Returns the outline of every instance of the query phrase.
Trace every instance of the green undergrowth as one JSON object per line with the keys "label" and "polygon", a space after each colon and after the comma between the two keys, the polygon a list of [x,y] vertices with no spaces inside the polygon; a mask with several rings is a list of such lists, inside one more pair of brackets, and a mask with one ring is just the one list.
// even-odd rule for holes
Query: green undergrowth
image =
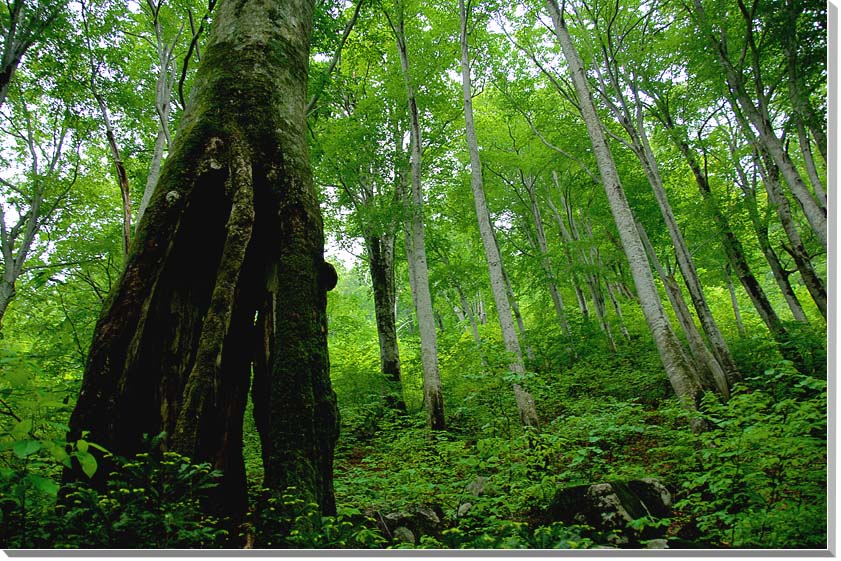
{"label": "green undergrowth", "polygon": [[[63,402],[47,399],[20,421],[4,423],[0,440],[0,544],[3,548],[60,547],[193,548],[197,547],[316,548],[588,548],[605,546],[612,538],[589,527],[546,519],[547,510],[561,488],[655,477],[675,496],[671,516],[660,520],[646,515],[631,522],[633,529],[657,528],[672,547],[755,548],[822,548],[826,546],[827,387],[818,335],[802,329],[796,342],[813,360],[814,372],[804,374],[776,355],[767,340],[750,336],[734,341],[733,349],[744,376],[727,402],[706,394],[699,413],[690,414],[676,402],[649,339],[627,342],[614,353],[597,345],[569,344],[552,331],[532,336],[536,356],[527,375],[515,376],[506,371],[504,354],[478,353],[471,339],[453,335],[441,337],[441,353],[448,431],[429,432],[417,395],[419,381],[409,366],[404,391],[408,410],[392,410],[384,396],[388,385],[377,372],[376,347],[333,348],[334,383],[341,409],[342,429],[335,460],[336,515],[324,517],[314,505],[303,503],[292,488],[280,494],[261,488],[260,445],[247,414],[245,457],[250,486],[250,506],[245,520],[234,523],[209,514],[205,496],[218,485],[218,472],[176,454],[151,451],[131,459],[116,459],[105,490],[78,485],[58,489],[62,469],[75,459],[92,475],[98,468],[87,441],[63,442],[64,427],[57,421]],[[538,429],[523,430],[518,421],[511,388],[514,382],[527,386],[536,400],[542,424]],[[420,509],[436,513],[437,521],[405,540],[385,521],[395,513],[412,513]],[[699,435],[690,431],[690,415],[702,415],[709,429]]]}
{"label": "green undergrowth", "polygon": [[[559,489],[577,485],[655,477],[666,484],[676,498],[671,519],[638,521],[634,524],[662,526],[673,547],[762,548],[822,548],[826,542],[826,385],[816,333],[800,332],[798,346],[812,346],[814,373],[802,374],[778,356],[767,342],[748,337],[733,346],[744,375],[728,402],[706,394],[700,412],[709,429],[698,435],[689,430],[690,414],[676,403],[655,351],[641,352],[647,343],[627,344],[615,352],[572,353],[561,344],[554,357],[543,351],[543,362],[554,369],[514,378],[500,366],[482,369],[463,337],[444,360],[454,363],[460,351],[468,367],[444,378],[449,431],[429,434],[421,412],[407,414],[391,411],[374,394],[343,411],[343,429],[336,462],[336,491],[339,502],[365,506],[369,512],[383,515],[423,505],[434,506],[443,513],[442,533],[419,538],[415,547],[537,547],[540,539],[558,535],[555,547],[591,547],[602,543],[588,529],[535,526],[534,514],[546,508]],[[523,432],[517,421],[510,384],[516,381],[530,388],[544,421],[539,431]],[[478,497],[470,490],[481,480],[482,492]]]}

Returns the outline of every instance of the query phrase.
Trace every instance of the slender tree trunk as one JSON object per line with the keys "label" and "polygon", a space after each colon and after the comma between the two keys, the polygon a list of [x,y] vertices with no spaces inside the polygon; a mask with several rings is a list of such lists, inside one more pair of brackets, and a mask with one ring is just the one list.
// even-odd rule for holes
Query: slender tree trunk
{"label": "slender tree trunk", "polygon": [[742,319],[734,284],[732,280],[731,272],[729,262],[725,266],[725,275],[727,280],[728,288],[731,300],[731,305],[733,309],[734,317],[739,335],[744,336],[746,332]]}
{"label": "slender tree trunk", "polygon": [[376,320],[382,372],[391,386],[389,399],[397,409],[405,410],[405,404],[402,397],[401,372],[395,313],[396,293],[394,273],[394,250],[395,240],[394,236],[386,234],[378,236],[372,235],[366,236],[366,245],[368,249],[370,271],[372,280]]}
{"label": "slender tree trunk", "polygon": [[480,355],[480,359],[483,365],[486,365],[486,360],[482,348],[481,338],[478,329],[478,323],[472,308],[469,303],[464,292],[459,283],[455,283],[456,290],[457,290],[461,307],[464,311],[464,316],[468,319],[472,336]]}
{"label": "slender tree trunk", "polygon": [[[798,41],[797,33],[798,29],[797,21],[799,13],[796,4],[791,0],[786,0],[786,14],[789,24],[785,30],[782,48],[786,58],[786,68],[788,75],[788,84],[790,102],[799,128],[808,128],[812,135],[825,162],[827,162],[827,139],[824,127],[824,121],[816,115],[814,110],[809,101],[809,93],[798,70],[800,66],[797,55]],[[821,195],[817,193],[817,188],[822,184],[819,180],[815,186],[818,197],[824,207],[826,206],[826,196],[825,192]],[[809,147],[808,138],[804,146]],[[811,152],[807,159],[811,161]]]}
{"label": "slender tree trunk", "polygon": [[[725,35],[722,30],[720,38],[710,37],[710,41],[722,69],[731,94],[728,98],[734,111],[743,113],[758,133],[757,141],[770,157],[783,176],[785,181],[804,213],[813,230],[825,249],[827,244],[826,208],[818,204],[808,189],[773,128],[766,103],[755,104],[748,94],[740,70],[733,65],[729,58],[729,53]],[[703,26],[707,23],[701,0],[694,0],[694,12]],[[744,130],[749,137],[754,136],[751,130]],[[753,22],[747,22],[749,33]],[[754,74],[758,73],[758,68],[753,67]]]}
{"label": "slender tree trunk", "polygon": [[2,328],[2,322],[9,304],[14,298],[16,294],[15,284],[15,280],[8,279],[4,273],[2,281],[0,279],[0,331]]}
{"label": "slender tree trunk", "polygon": [[90,40],[87,19],[87,15],[83,6],[82,14],[87,44],[90,69],[89,83],[91,92],[99,108],[106,134],[106,138],[111,156],[115,169],[122,200],[122,237],[124,258],[128,258],[131,236],[131,210],[130,187],[127,172],[117,143],[108,108],[105,99],[99,90],[97,83],[99,65],[95,62]]}
{"label": "slender tree trunk", "polygon": [[535,177],[524,178],[521,171],[521,180],[527,191],[535,226],[537,247],[541,255],[541,265],[547,280],[551,297],[557,318],[561,326],[562,333],[566,336],[570,336],[570,329],[562,297],[559,291],[548,248],[541,214],[534,186]]}
{"label": "slender tree trunk", "polygon": [[619,320],[620,325],[620,329],[626,341],[630,341],[631,338],[625,323],[620,303],[619,302],[615,295],[610,282],[605,282],[605,287],[615,312]]}
{"label": "slender tree trunk", "polygon": [[[696,408],[702,391],[697,374],[684,353],[665,316],[640,238],[636,230],[634,218],[624,192],[596,111],[583,65],[564,22],[562,14],[556,0],[547,0],[547,6],[579,100],[579,108],[585,121],[609,204],[630,266],[643,312],[652,334],[666,372],[675,391],[684,406],[692,409]],[[700,429],[700,423],[696,423],[696,428]]]}
{"label": "slender tree trunk", "polygon": [[670,302],[689,345],[690,352],[694,359],[696,367],[705,388],[718,393],[729,399],[729,385],[724,371],[719,363],[709,350],[696,326],[682,293],[674,277],[673,273],[665,271],[652,245],[642,224],[637,222],[636,226],[651,263],[658,274],[666,290],[667,296]]}
{"label": "slender tree trunk", "polygon": [[399,14],[393,29],[395,34],[407,98],[410,126],[410,184],[411,198],[407,197],[409,208],[411,258],[410,267],[414,272],[416,314],[421,340],[421,357],[423,369],[424,391],[424,402],[427,413],[428,426],[435,430],[442,430],[446,428],[442,387],[438,368],[437,337],[429,283],[427,261],[424,236],[423,197],[421,182],[421,163],[422,141],[418,110],[413,88],[404,30],[403,4],[398,7]]}
{"label": "slender tree trunk", "polygon": [[53,184],[63,153],[64,142],[68,131],[64,125],[55,133],[53,151],[46,164],[42,165],[32,120],[30,114],[26,113],[25,138],[30,160],[29,176],[32,180],[32,192],[26,198],[30,208],[18,213],[17,222],[11,226],[7,225],[8,216],[4,201],[0,201],[0,255],[2,259],[2,276],[0,276],[0,331],[2,331],[2,323],[9,305],[16,295],[16,284],[23,271],[32,247],[43,225],[48,222],[57,205],[47,206],[44,200],[46,186]]}
{"label": "slender tree trunk", "polygon": [[[567,264],[570,269],[573,282],[573,286],[580,313],[585,321],[589,321],[589,311],[586,299],[580,286],[580,277],[578,272],[569,246],[573,242],[570,234],[557,208],[553,202],[550,195],[546,193],[545,199],[559,227],[561,235],[561,243]],[[553,182],[557,190],[561,190],[558,179],[557,172],[553,171]]]}
{"label": "slender tree trunk", "polygon": [[798,142],[806,170],[816,198],[821,206],[827,207],[827,196],[822,182],[819,176],[812,152],[810,139],[802,121],[798,119],[796,124],[798,132]]}
{"label": "slender tree trunk", "polygon": [[482,292],[478,290],[477,294],[476,305],[477,310],[476,314],[480,325],[487,325],[487,315],[484,303]]}
{"label": "slender tree trunk", "polygon": [[[185,114],[119,282],[106,303],[94,333],[80,395],[70,420],[70,441],[90,430],[89,438],[117,454],[130,456],[142,450],[142,436],[168,432],[166,446],[222,470],[224,476],[215,501],[223,513],[240,519],[245,513],[246,492],[241,433],[246,394],[253,362],[255,416],[262,445],[266,485],[279,495],[292,485],[300,499],[318,504],[326,515],[335,512],[332,484],[332,457],[339,426],[335,397],[330,385],[326,335],[326,291],[336,285],[335,269],[324,262],[322,222],[309,167],[304,108],[313,5],[309,0],[293,0],[281,7],[271,0],[221,0]],[[102,464],[94,478],[101,483],[109,470]],[[79,476],[68,469],[68,480]]]}
{"label": "slender tree trunk", "polygon": [[35,3],[24,0],[12,0],[6,4],[8,11],[8,19],[4,19],[4,24],[0,32],[0,40],[2,40],[2,51],[0,55],[0,108],[5,102],[11,82],[24,55],[34,44],[43,40],[44,34],[53,24],[59,14],[66,7],[66,2]]}
{"label": "slender tree trunk", "polygon": [[[582,240],[575,221],[571,204],[568,198],[561,194],[561,202],[569,223],[569,230],[565,226],[563,220],[560,216],[556,216],[563,235],[567,237],[578,245],[581,260],[587,270],[584,274],[585,282],[589,290],[600,328],[607,337],[609,349],[613,352],[617,351],[616,345],[606,313],[606,307],[602,290],[600,277],[597,272],[599,269],[593,258],[597,251],[596,247],[591,247],[589,256],[581,244]],[[593,243],[591,235],[589,241]]]}
{"label": "slender tree trunk", "polygon": [[785,270],[771,244],[769,236],[767,221],[763,221],[759,215],[758,204],[756,198],[756,181],[750,181],[737,159],[733,159],[739,178],[739,182],[745,197],[746,205],[750,219],[757,237],[760,248],[770,267],[772,274],[796,321],[809,322],[796,295],[789,281],[790,272]]}
{"label": "slender tree trunk", "polygon": [[[450,282],[456,291],[459,299],[459,305],[454,307],[460,322],[469,321],[470,331],[478,352],[483,367],[487,367],[487,363],[482,348],[481,338],[479,333],[477,317],[473,307],[468,300],[465,292],[455,273],[451,273],[449,277]],[[439,256],[447,268],[451,270],[452,265],[446,253],[438,250]]]}
{"label": "slender tree trunk", "polygon": [[131,240],[131,210],[130,187],[127,172],[119,149],[117,145],[107,108],[102,98],[99,94],[95,94],[101,110],[106,129],[106,136],[115,168],[121,195],[122,207],[122,235],[124,256],[128,256]]}
{"label": "slender tree trunk", "polygon": [[[601,312],[605,327],[611,341],[612,350],[616,350],[612,335],[610,331],[610,326],[606,319],[606,307],[603,294],[600,287],[603,283],[606,292],[607,292],[619,320],[620,329],[625,339],[630,341],[630,335],[626,328],[620,306],[612,291],[609,281],[606,274],[602,275],[594,276],[594,283],[597,290],[601,308]],[[591,242],[591,262],[596,270],[607,272],[602,261],[598,246],[593,242],[594,238],[589,219],[585,220],[585,228],[588,238]],[[569,209],[571,217],[571,209]]]}
{"label": "slender tree trunk", "polygon": [[[670,136],[681,152],[689,165],[698,186],[701,195],[720,233],[723,247],[730,266],[748,295],[755,309],[782,350],[788,348],[788,334],[749,265],[742,246],[731,227],[728,219],[718,206],[710,187],[707,177],[698,160],[685,139],[680,136],[665,106],[659,106],[663,113],[660,117],[669,132]],[[789,353],[788,359],[796,362],[793,355]]]}
{"label": "slender tree trunk", "polygon": [[149,169],[143,195],[139,206],[134,228],[139,228],[139,224],[145,211],[160,176],[161,166],[162,165],[164,152],[167,146],[164,131],[159,129],[156,137]]}
{"label": "slender tree trunk", "polygon": [[177,72],[174,59],[174,52],[184,26],[176,32],[170,43],[164,40],[163,27],[159,17],[159,12],[162,0],[157,4],[152,0],[147,0],[153,19],[152,24],[155,34],[158,59],[158,73],[155,92],[155,106],[158,117],[158,128],[149,169],[145,186],[137,214],[136,223],[139,223],[147,207],[160,175],[160,171],[164,153],[171,145],[169,126],[172,92],[177,80]]}
{"label": "slender tree trunk", "polygon": [[503,265],[503,275],[506,293],[509,303],[519,334],[520,340],[525,351],[526,357],[529,361],[533,361],[535,358],[533,351],[529,343],[525,323],[509,278]]}
{"label": "slender tree trunk", "polygon": [[[482,240],[489,272],[490,282],[505,347],[510,357],[509,369],[519,375],[525,374],[522,352],[512,319],[511,307],[506,292],[507,283],[504,274],[501,256],[495,239],[484,192],[482,169],[475,129],[472,107],[472,91],[467,30],[469,13],[464,0],[459,0],[461,67],[466,139],[470,161],[471,173],[471,185],[480,234]],[[514,384],[515,399],[522,424],[526,426],[538,426],[538,421],[533,399],[529,393],[517,384]]]}
{"label": "slender tree trunk", "polygon": [[791,213],[790,204],[778,180],[777,171],[767,156],[761,160],[757,157],[757,164],[762,175],[769,201],[775,208],[781,224],[790,244],[788,250],[794,261],[809,292],[819,311],[827,319],[827,297],[824,283],[816,273],[803,244]]}
{"label": "slender tree trunk", "polygon": [[[632,78],[625,80],[625,84],[621,83],[618,69],[614,68],[605,53],[608,78],[615,95],[618,99],[618,104],[608,97],[608,103],[614,115],[626,131],[631,141],[630,146],[640,162],[653,192],[675,251],[677,263],[704,332],[709,340],[712,353],[727,376],[727,381],[732,384],[739,380],[741,376],[724,339],[716,323],[708,304],[691,254],[678,225],[664,186],[655,155],[650,145],[644,121],[645,112],[636,80]],[[625,89],[630,89],[630,100],[633,110],[626,99]],[[599,71],[599,78],[605,90],[609,88]],[[685,305],[681,298],[679,305]]]}

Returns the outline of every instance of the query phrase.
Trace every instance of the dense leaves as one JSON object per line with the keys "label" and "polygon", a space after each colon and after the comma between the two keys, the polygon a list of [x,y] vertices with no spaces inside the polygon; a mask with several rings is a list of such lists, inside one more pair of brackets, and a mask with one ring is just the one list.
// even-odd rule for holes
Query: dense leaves
{"label": "dense leaves", "polygon": [[[134,222],[147,183],[155,185],[155,159],[164,159],[187,98],[215,4],[189,0],[60,2],[15,0],[0,10],[0,39],[20,50],[0,88],[0,547],[533,548],[589,548],[618,543],[617,532],[544,519],[559,489],[655,477],[675,496],[670,515],[637,517],[624,530],[662,537],[670,547],[763,548],[824,548],[827,544],[827,395],[826,284],[829,256],[820,226],[827,200],[826,6],[798,0],[658,1],[640,3],[574,0],[563,3],[563,19],[582,61],[597,115],[634,217],[651,242],[646,268],[662,267],[655,286],[683,353],[700,363],[686,337],[687,320],[666,295],[686,301],[689,322],[702,327],[652,184],[658,176],[710,310],[739,371],[726,397],[706,391],[689,410],[676,399],[646,321],[563,56],[543,1],[508,7],[492,1],[468,3],[472,100],[488,213],[524,360],[524,372],[514,372],[499,327],[471,189],[458,52],[459,19],[452,3],[384,0],[316,3],[309,83],[308,140],[328,238],[327,258],[339,269],[337,288],[328,295],[330,369],[343,423],[334,461],[337,515],[325,517],[291,487],[282,493],[264,488],[262,454],[249,399],[243,434],[250,507],[243,521],[213,510],[220,473],[160,447],[160,436],[132,458],[114,458],[87,435],[68,441],[66,425],[77,396],[95,322],[123,267],[123,206],[105,122],[106,112],[129,181]],[[404,78],[390,19],[402,12],[423,141],[420,171],[427,260],[447,431],[431,431],[425,424],[421,337],[407,252],[410,127]],[[375,296],[374,239],[393,244],[394,303],[400,382],[382,371]],[[522,428],[511,386],[517,384],[533,395],[540,427]],[[105,486],[63,485],[61,472],[73,465],[88,478],[107,469]],[[407,521],[421,509],[439,522],[413,526]]]}

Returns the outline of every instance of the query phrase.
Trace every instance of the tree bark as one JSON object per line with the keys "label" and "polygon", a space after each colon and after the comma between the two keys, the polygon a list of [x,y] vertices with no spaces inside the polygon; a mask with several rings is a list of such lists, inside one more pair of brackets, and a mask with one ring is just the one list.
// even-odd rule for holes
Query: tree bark
{"label": "tree bark", "polygon": [[[601,289],[601,281],[598,272],[599,268],[593,259],[597,253],[597,249],[591,245],[589,256],[581,244],[582,239],[578,230],[569,199],[561,193],[561,202],[569,224],[569,229],[567,229],[563,219],[557,211],[552,207],[563,236],[578,245],[580,258],[586,269],[584,276],[600,328],[607,337],[609,349],[616,353],[617,349],[607,317],[606,306],[603,293]],[[590,235],[590,244],[594,243]]]}
{"label": "tree bark", "polygon": [[683,155],[692,172],[701,195],[719,231],[723,248],[730,266],[748,295],[756,311],[788,359],[798,363],[788,343],[788,334],[760,284],[753,273],[747,260],[741,243],[731,228],[728,218],[717,205],[705,172],[695,154],[689,146],[685,138],[681,137],[673,121],[666,105],[658,102],[658,108],[661,112],[658,116],[675,144]]}
{"label": "tree bark", "polygon": [[827,296],[824,283],[815,271],[798,231],[791,213],[790,204],[778,180],[776,168],[766,155],[756,162],[763,178],[769,202],[775,209],[779,218],[784,231],[790,243],[788,250],[794,260],[802,279],[819,311],[827,319]]}
{"label": "tree bark", "polygon": [[131,209],[130,186],[126,169],[119,149],[106,102],[97,85],[98,70],[99,66],[95,61],[90,39],[86,12],[83,5],[82,15],[85,31],[90,68],[90,74],[89,78],[90,90],[99,108],[105,130],[108,146],[114,166],[121,195],[122,209],[122,237],[124,258],[128,258],[131,236]]}
{"label": "tree bark", "polygon": [[12,0],[5,5],[8,11],[8,21],[2,30],[2,51],[0,55],[0,108],[5,103],[11,82],[24,55],[34,44],[42,40],[46,31],[53,25],[57,17],[65,7],[68,2],[60,0],[55,2],[44,1],[30,2],[23,0]]}
{"label": "tree bark", "polygon": [[783,266],[770,241],[767,221],[763,221],[760,216],[756,196],[756,181],[750,181],[738,160],[734,156],[734,162],[738,177],[740,186],[745,196],[746,205],[750,219],[757,237],[760,248],[768,263],[775,281],[784,297],[795,320],[808,324],[808,320],[796,295],[789,281],[790,273]]}
{"label": "tree bark", "polygon": [[409,226],[410,268],[413,272],[416,315],[421,339],[421,356],[423,371],[424,393],[424,402],[427,414],[427,425],[434,430],[442,430],[446,428],[442,387],[438,368],[437,339],[429,282],[425,243],[421,170],[422,140],[418,109],[413,87],[404,29],[403,6],[401,2],[398,7],[398,16],[392,27],[396,40],[400,60],[407,100],[410,123],[410,195],[405,198],[409,213]]}
{"label": "tree bark", "polygon": [[[742,111],[758,134],[757,141],[768,154],[783,176],[785,181],[804,213],[813,230],[825,249],[827,244],[826,208],[818,204],[810,192],[774,130],[768,111],[767,103],[761,101],[757,105],[748,95],[741,70],[735,67],[731,61],[725,34],[723,29],[717,39],[710,31],[710,44],[723,71],[727,85],[731,93],[728,98],[734,111]],[[707,25],[706,16],[700,0],[694,0],[694,13],[702,25]],[[753,31],[753,21],[746,21],[748,42]],[[755,80],[759,80],[759,68],[755,63],[752,69]],[[751,130],[744,131],[750,137],[754,135]]]}
{"label": "tree bark", "polygon": [[[313,5],[310,0],[294,0],[280,8],[273,0],[221,1],[190,98],[173,146],[132,247],[121,279],[109,297],[95,329],[79,398],[70,420],[70,441],[90,430],[89,438],[117,454],[130,456],[141,450],[143,434],[168,433],[165,446],[222,470],[223,480],[217,498],[223,513],[239,520],[244,514],[246,495],[241,432],[252,361],[254,365],[255,418],[261,438],[266,485],[279,495],[291,485],[302,500],[319,504],[323,513],[335,512],[332,484],[332,455],[338,433],[338,413],[330,384],[326,337],[326,291],[336,285],[335,269],[324,262],[322,222],[309,167],[304,108]],[[94,478],[101,484],[108,471],[102,465]],[[78,477],[77,471],[67,470],[66,479]]]}
{"label": "tree bark", "polygon": [[[809,100],[809,94],[799,70],[800,66],[797,54],[798,43],[800,39],[797,35],[798,27],[797,20],[800,13],[796,4],[791,0],[785,0],[788,24],[783,31],[782,51],[786,58],[786,68],[788,76],[788,84],[790,102],[799,128],[808,129],[811,133],[825,162],[827,162],[827,137],[824,128],[825,124],[824,120],[818,117]],[[825,208],[826,204],[826,192],[818,193],[818,189],[823,187],[819,180],[814,184],[819,201]],[[809,142],[805,134],[801,134],[801,142],[806,141],[801,146],[801,150],[808,149]],[[811,160],[811,150],[808,156],[804,150],[804,156],[807,160]]]}
{"label": "tree bark", "polygon": [[[621,82],[619,72],[604,50],[605,63],[607,67],[608,78],[615,95],[618,99],[618,104],[606,96],[608,89],[600,72],[599,77],[603,85],[607,102],[618,122],[623,126],[631,140],[630,146],[640,162],[653,192],[670,238],[675,249],[676,260],[702,328],[710,343],[710,350],[725,373],[729,384],[735,383],[741,376],[710,309],[691,254],[678,225],[662,180],[657,161],[649,141],[644,121],[644,110],[636,80],[632,78]],[[624,93],[626,89],[630,90],[632,110]],[[677,305],[686,305],[682,298]]]}
{"label": "tree bark", "polygon": [[[573,43],[556,0],[547,0],[546,4],[553,22],[556,35],[567,63],[569,72],[579,100],[579,108],[585,122],[608,200],[634,280],[642,309],[666,372],[678,398],[686,408],[696,409],[702,390],[695,371],[683,351],[665,316],[635,223],[597,114],[581,59]],[[701,426],[696,420],[695,428],[700,430]]]}
{"label": "tree bark", "polygon": [[155,34],[155,44],[158,57],[158,72],[155,93],[155,107],[158,118],[158,128],[145,186],[137,214],[136,223],[140,222],[159,178],[164,153],[171,145],[169,126],[172,92],[177,80],[177,72],[174,59],[174,51],[182,31],[183,27],[177,31],[171,41],[165,41],[163,27],[159,15],[163,0],[146,0],[152,16],[152,24]]}
{"label": "tree bark", "polygon": [[535,226],[537,247],[541,255],[541,267],[546,277],[550,294],[558,321],[561,326],[562,334],[570,337],[570,328],[563,300],[558,288],[557,283],[550,256],[541,214],[534,186],[535,178],[531,177],[525,178],[521,170],[521,181],[525,187],[529,197],[529,201]]}
{"label": "tree bark", "polygon": [[[502,261],[493,230],[484,192],[482,169],[475,129],[472,105],[472,89],[470,71],[470,61],[467,30],[469,14],[464,0],[459,0],[461,69],[466,141],[470,160],[471,176],[471,185],[480,234],[485,252],[492,291],[505,347],[510,357],[509,369],[515,374],[524,375],[525,371],[520,343],[513,324],[511,309],[506,291],[506,280],[504,276]],[[520,420],[524,426],[538,426],[538,421],[533,399],[527,391],[515,383],[514,389]]]}
{"label": "tree bark", "polygon": [[369,267],[372,279],[376,320],[382,372],[391,386],[389,399],[398,410],[405,410],[405,404],[402,395],[400,360],[395,316],[396,294],[394,271],[394,253],[395,239],[393,235],[385,234],[380,236],[370,235],[365,237],[369,258]]}
{"label": "tree bark", "polygon": [[[553,202],[551,197],[547,191],[545,199],[559,228],[561,236],[561,243],[567,264],[570,269],[573,282],[573,286],[580,313],[585,321],[589,321],[589,311],[586,299],[580,286],[580,278],[569,246],[573,242],[570,234],[557,208]],[[553,171],[552,174],[554,184],[557,190],[561,190],[558,179],[557,172]]]}
{"label": "tree bark", "polygon": [[719,363],[707,347],[696,325],[672,272],[665,271],[652,245],[642,224],[637,221],[637,228],[651,263],[664,285],[667,295],[688,343],[690,352],[694,359],[702,383],[705,389],[716,392],[729,399],[729,385],[724,371]]}

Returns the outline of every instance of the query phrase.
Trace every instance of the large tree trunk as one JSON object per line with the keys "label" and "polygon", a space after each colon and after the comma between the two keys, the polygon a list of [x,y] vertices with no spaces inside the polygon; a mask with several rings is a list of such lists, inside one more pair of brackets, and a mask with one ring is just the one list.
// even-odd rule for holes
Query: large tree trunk
{"label": "large tree trunk", "polygon": [[[506,290],[506,285],[500,253],[496,242],[485,197],[481,163],[475,129],[472,107],[472,89],[470,73],[470,63],[467,30],[469,13],[464,0],[459,0],[461,66],[466,140],[469,154],[471,171],[471,185],[479,229],[483,244],[490,278],[490,282],[505,347],[510,356],[509,368],[516,374],[523,375],[525,371],[520,343],[512,319],[512,314]],[[523,388],[515,384],[514,389],[517,406],[522,424],[526,426],[537,426],[538,421],[533,399]]]}
{"label": "large tree trunk", "polygon": [[424,398],[428,427],[437,430],[446,429],[442,388],[438,366],[437,345],[437,337],[430,288],[425,243],[423,205],[423,196],[421,182],[421,168],[422,140],[418,109],[413,87],[404,30],[404,17],[402,3],[398,8],[398,17],[393,26],[404,80],[410,121],[410,194],[405,198],[409,213],[409,234],[407,244],[410,259],[409,266],[414,282],[414,298],[417,318],[421,341],[421,356],[423,372]]}
{"label": "large tree trunk", "polygon": [[[252,361],[255,375],[255,415],[262,444],[266,485],[279,494],[292,485],[302,500],[319,504],[325,514],[335,510],[332,486],[332,453],[338,433],[338,413],[330,384],[326,337],[326,292],[336,284],[335,270],[324,262],[322,222],[309,168],[304,109],[313,4],[307,0],[294,0],[282,6],[271,0],[221,1],[190,99],[161,178],[140,224],[122,278],[110,296],[95,329],[80,395],[70,420],[70,440],[89,430],[89,438],[117,454],[131,455],[141,450],[143,435],[167,431],[165,446],[221,469],[225,477],[216,497],[224,514],[243,516],[246,499],[241,430]],[[108,470],[100,466],[95,479],[102,481]]]}
{"label": "large tree trunk", "polygon": [[634,218],[623,189],[592,98],[582,61],[573,43],[556,0],[547,0],[547,6],[576,91],[582,115],[586,125],[608,200],[634,280],[642,309],[666,372],[677,395],[684,406],[691,409],[696,408],[702,391],[696,372],[688,360],[665,315],[643,247],[635,226]]}

